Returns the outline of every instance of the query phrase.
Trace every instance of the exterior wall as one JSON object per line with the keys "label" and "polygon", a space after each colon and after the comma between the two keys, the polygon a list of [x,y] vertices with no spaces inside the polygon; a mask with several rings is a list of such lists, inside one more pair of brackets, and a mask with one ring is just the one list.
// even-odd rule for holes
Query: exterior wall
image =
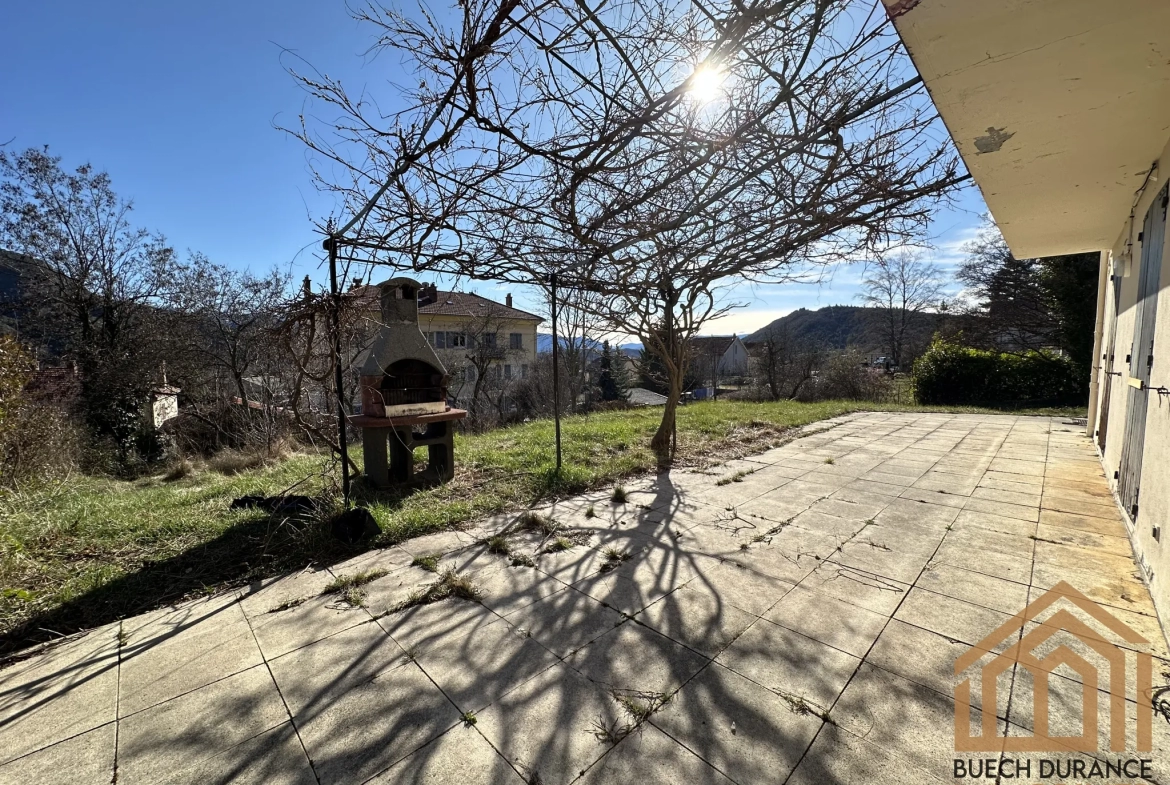
{"label": "exterior wall", "polygon": [[[505,351],[504,357],[491,363],[493,367],[511,365],[512,379],[522,379],[525,368],[531,369],[536,364],[537,350],[537,333],[538,323],[532,321],[501,320],[489,324],[497,330],[497,346]],[[429,338],[433,332],[461,332],[474,334],[486,332],[489,327],[483,321],[470,317],[451,315],[434,315],[420,314],[419,323],[421,331]],[[460,405],[467,405],[472,397],[473,380],[465,374],[462,379],[454,378],[449,393]],[[454,366],[460,358],[455,350],[436,348],[441,360],[450,366],[447,370],[454,374],[460,369]],[[510,335],[514,333],[522,334],[522,348],[518,350],[510,349]]]}
{"label": "exterior wall", "polygon": [[747,374],[749,367],[749,358],[746,348],[740,339],[736,339],[729,347],[719,362],[719,371],[721,375],[732,376],[738,376]]}
{"label": "exterior wall", "polygon": [[[1137,236],[1142,229],[1145,216],[1170,173],[1170,143],[1161,155],[1160,176],[1146,187],[1133,212],[1133,219],[1125,226],[1111,250],[1113,272],[1119,276],[1106,287],[1103,320],[1099,327],[1102,347],[1096,357],[1099,388],[1093,422],[1099,417],[1107,386],[1109,390],[1108,430],[1102,463],[1115,494],[1119,485],[1113,474],[1120,469],[1128,402],[1128,364],[1125,360],[1132,347],[1141,258]],[[1139,509],[1136,526],[1127,513],[1125,518],[1138,560],[1149,583],[1155,604],[1165,627],[1170,627],[1170,534],[1166,529],[1170,517],[1170,397],[1149,392],[1140,486]],[[1170,387],[1170,235],[1169,231],[1162,255],[1154,339],[1154,356],[1150,379],[1151,388]],[[1109,353],[1110,331],[1115,326],[1116,332],[1112,370],[1121,372],[1120,376],[1108,376],[1108,357],[1103,363],[1101,355]],[[1120,283],[1120,301],[1115,314],[1113,285]],[[1132,244],[1132,259],[1127,263],[1122,260],[1128,242]],[[1157,539],[1154,535],[1155,527],[1162,531]]]}
{"label": "exterior wall", "polygon": [[[508,321],[500,320],[497,325],[497,345],[504,349],[509,349],[509,334],[514,333],[522,334],[523,347],[518,354],[522,356],[522,362],[532,365],[536,360],[537,336],[537,323],[529,321]],[[424,334],[441,331],[458,332],[482,332],[482,326],[477,324],[473,318],[445,315],[423,315],[419,319],[420,328]]]}
{"label": "exterior wall", "polygon": [[150,425],[156,429],[160,428],[165,422],[178,416],[179,412],[178,395],[174,393],[154,393],[150,406]]}

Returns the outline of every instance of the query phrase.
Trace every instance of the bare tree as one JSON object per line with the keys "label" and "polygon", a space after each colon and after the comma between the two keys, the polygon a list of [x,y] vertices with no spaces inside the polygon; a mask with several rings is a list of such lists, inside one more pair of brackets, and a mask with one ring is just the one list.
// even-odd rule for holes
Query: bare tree
{"label": "bare tree", "polygon": [[786,326],[783,330],[771,330],[760,343],[753,347],[752,355],[758,382],[763,386],[770,400],[786,400],[795,399],[813,378],[815,372],[823,363],[826,353],[825,349],[810,341],[797,339]]}
{"label": "bare tree", "polygon": [[665,460],[687,363],[687,343],[706,321],[724,311],[719,289],[732,280],[782,281],[808,269],[873,251],[918,230],[940,196],[965,178],[916,76],[878,2],[866,10],[846,0],[784,0],[748,6],[715,0],[588,2],[561,0],[467,0],[450,19],[388,9],[371,2],[356,14],[377,32],[376,50],[393,50],[412,67],[418,86],[405,97],[412,107],[387,120],[371,97],[352,98],[340,81],[295,71],[313,106],[290,131],[316,152],[318,185],[339,195],[356,217],[346,228],[362,247],[385,249],[384,262],[529,284],[556,270],[565,286],[598,294],[595,313],[615,331],[636,335],[660,358],[669,375],[668,401],[652,446]]}
{"label": "bare tree", "polygon": [[248,271],[237,271],[212,262],[204,254],[193,253],[188,261],[176,270],[168,301],[182,322],[177,338],[185,352],[198,358],[202,367],[218,374],[225,373],[231,381],[235,393],[244,404],[250,399],[245,378],[252,374],[259,374],[272,364],[273,330],[287,301],[289,275],[276,269],[263,276],[257,276]]}
{"label": "bare tree", "polygon": [[[595,292],[582,288],[571,288],[558,290],[557,317],[557,334],[559,342],[559,362],[568,411],[575,413],[579,411],[589,390],[587,376],[591,361],[598,356],[597,347],[608,333],[607,322],[598,312],[603,311],[601,299]],[[551,291],[547,287],[543,289],[549,309],[549,323],[551,326]]]}
{"label": "bare tree", "polygon": [[[282,310],[282,318],[274,325],[271,333],[282,361],[274,371],[281,391],[280,405],[309,439],[329,446],[335,456],[348,455],[336,441],[336,404],[330,397],[335,394],[332,319],[333,298],[326,292],[315,291],[307,275],[299,292],[288,301]],[[378,321],[369,317],[355,298],[342,298],[338,322],[341,332],[342,354],[339,361],[344,369],[351,369],[376,332]],[[351,373],[342,379],[351,385],[341,391],[341,399],[349,404],[356,396],[357,376]],[[350,459],[351,468],[356,472],[357,465]]]}
{"label": "bare tree", "polygon": [[466,400],[469,408],[469,418],[473,427],[480,428],[505,417],[507,413],[509,392],[512,382],[520,378],[524,354],[522,350],[512,350],[508,344],[508,320],[489,306],[481,310],[468,310],[469,319],[460,323],[458,332],[445,332],[442,346],[437,346],[437,353],[452,378],[450,392],[458,399]]}
{"label": "bare tree", "polygon": [[863,293],[858,296],[867,305],[880,310],[890,362],[896,366],[903,363],[908,338],[919,315],[930,309],[942,307],[944,298],[944,285],[934,265],[924,261],[913,253],[905,250],[880,256],[868,264]]}
{"label": "bare tree", "polygon": [[0,245],[32,258],[26,269],[33,318],[21,327],[34,330],[40,340],[56,346],[79,363],[88,418],[95,431],[124,443],[138,425],[137,412],[162,362],[161,331],[156,329],[159,300],[173,268],[174,255],[161,236],[131,225],[132,203],[115,194],[109,175],[85,164],[68,173],[48,150],[32,148],[15,154],[0,149]]}

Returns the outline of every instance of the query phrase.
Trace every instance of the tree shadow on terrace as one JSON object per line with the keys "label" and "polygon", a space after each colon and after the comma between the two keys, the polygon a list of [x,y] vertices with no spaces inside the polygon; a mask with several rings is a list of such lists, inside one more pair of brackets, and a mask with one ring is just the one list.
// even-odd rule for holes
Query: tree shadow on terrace
{"label": "tree shadow on terrace", "polygon": [[[426,775],[448,781],[474,773],[482,781],[545,783],[625,781],[633,777],[692,782],[782,782],[801,761],[819,734],[836,732],[824,717],[859,661],[760,617],[828,556],[832,539],[786,538],[786,528],[768,521],[750,522],[680,491],[666,472],[632,490],[624,505],[596,496],[558,502],[493,530],[491,523],[471,533],[475,542],[445,551],[438,567],[466,578],[479,594],[478,602],[449,598],[430,603],[421,591],[445,579],[374,551],[332,568],[335,576],[382,567],[389,572],[367,584],[364,604],[324,617],[323,597],[286,605],[275,584],[255,585],[239,601],[276,687],[247,669],[173,700],[207,696],[178,725],[154,734],[135,734],[133,727],[171,704],[150,705],[121,722],[119,771],[149,766],[144,761],[167,759],[206,779],[300,773],[308,760],[319,782],[414,781]],[[176,645],[232,605],[220,603],[203,617],[168,624],[155,636],[132,636],[119,655],[123,666],[159,646]],[[43,703],[73,678],[65,670],[0,694],[0,708],[38,689]],[[841,782],[839,767],[811,760],[816,782]],[[282,628],[301,637],[289,645]]]}

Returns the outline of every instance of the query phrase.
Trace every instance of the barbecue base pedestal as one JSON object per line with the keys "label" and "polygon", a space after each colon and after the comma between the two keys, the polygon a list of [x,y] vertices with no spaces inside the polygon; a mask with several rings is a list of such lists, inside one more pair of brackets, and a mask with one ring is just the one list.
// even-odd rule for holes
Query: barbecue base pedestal
{"label": "barbecue base pedestal", "polygon": [[[386,487],[392,484],[414,484],[449,481],[454,475],[453,422],[467,417],[467,410],[450,409],[441,413],[385,418],[358,415],[347,418],[351,424],[362,429],[363,439],[364,474],[369,482],[376,487]],[[424,446],[428,449],[427,470],[415,473],[414,448]],[[415,432],[419,426],[426,426],[422,432]]]}

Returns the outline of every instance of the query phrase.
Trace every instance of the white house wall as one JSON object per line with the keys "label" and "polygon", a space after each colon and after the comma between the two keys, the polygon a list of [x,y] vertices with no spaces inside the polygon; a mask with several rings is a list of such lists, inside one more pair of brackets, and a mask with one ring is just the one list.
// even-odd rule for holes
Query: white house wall
{"label": "white house wall", "polygon": [[[1111,250],[1114,260],[1123,259],[1128,241],[1132,246],[1132,261],[1116,265],[1122,269],[1120,302],[1117,315],[1113,313],[1112,292],[1106,288],[1106,304],[1102,326],[1102,347],[1097,357],[1098,379],[1102,392],[1098,397],[1098,411],[1090,413],[1095,423],[1099,415],[1105,384],[1110,388],[1107,440],[1102,460],[1106,475],[1116,493],[1119,481],[1113,476],[1120,469],[1129,395],[1127,382],[1129,367],[1125,359],[1132,349],[1141,254],[1138,238],[1146,215],[1170,173],[1170,143],[1162,152],[1159,178],[1147,186],[1136,205],[1132,222],[1127,221]],[[1151,392],[1149,396],[1140,484],[1139,509],[1136,525],[1126,516],[1139,562],[1146,572],[1156,606],[1165,625],[1170,618],[1170,534],[1165,530],[1170,521],[1170,397]],[[1170,235],[1168,231],[1162,254],[1154,344],[1154,356],[1150,379],[1150,387],[1170,387]],[[1099,361],[1108,348],[1109,324],[1115,317],[1117,329],[1113,370],[1122,372],[1120,376],[1107,376],[1108,367]],[[1160,530],[1160,540],[1154,537],[1155,526]]]}

